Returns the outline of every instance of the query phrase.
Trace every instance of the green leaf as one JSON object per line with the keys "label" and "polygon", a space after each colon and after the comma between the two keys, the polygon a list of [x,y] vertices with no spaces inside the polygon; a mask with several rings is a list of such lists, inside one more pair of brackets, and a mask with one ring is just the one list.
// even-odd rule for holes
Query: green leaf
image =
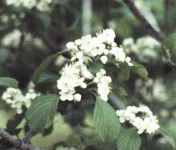
{"label": "green leaf", "polygon": [[141,78],[146,79],[148,78],[148,72],[146,68],[142,65],[137,63],[136,62],[132,68],[132,71],[136,74],[140,76]]}
{"label": "green leaf", "polygon": [[97,98],[94,113],[94,123],[97,133],[103,141],[108,141],[112,142],[117,139],[119,133],[120,127],[120,123],[117,116],[116,117],[116,112],[114,110],[111,106],[111,105],[104,101],[99,98]]}
{"label": "green leaf", "polygon": [[[98,62],[93,62],[95,63],[90,63],[89,70],[93,73],[95,74],[96,73],[102,68],[103,68],[103,65],[102,64]],[[95,66],[95,64],[96,64],[96,65]]]}
{"label": "green leaf", "polygon": [[0,77],[0,86],[6,87],[10,87],[17,88],[18,86],[18,81],[12,78],[8,77]]}
{"label": "green leaf", "polygon": [[55,82],[57,81],[58,77],[57,75],[50,73],[42,73],[37,83],[41,84],[42,83]]}
{"label": "green leaf", "polygon": [[174,138],[173,133],[167,129],[163,128],[165,127],[160,127],[160,130],[159,130],[162,135],[166,138],[169,143],[173,148],[174,150],[176,147],[176,142]]}
{"label": "green leaf", "polygon": [[118,74],[118,80],[119,82],[123,82],[129,80],[130,74],[130,70],[128,65],[124,63],[125,64],[120,64],[120,66]]}
{"label": "green leaf", "polygon": [[44,72],[51,64],[57,57],[58,56],[64,53],[69,52],[67,51],[63,51],[59,52],[55,54],[48,56],[38,67],[35,71],[32,77],[32,80],[36,85],[39,81],[41,76]]}
{"label": "green leaf", "polygon": [[141,145],[141,139],[139,135],[138,135],[136,130],[134,129],[126,129],[122,127],[121,128],[120,132],[117,142],[118,150],[139,150]]}
{"label": "green leaf", "polygon": [[32,81],[35,83],[37,83],[43,73],[54,60],[55,58],[56,60],[57,54],[53,54],[53,55],[47,57],[39,66],[34,73],[32,77]]}
{"label": "green leaf", "polygon": [[28,124],[30,128],[33,132],[41,132],[47,127],[51,125],[55,114],[56,112],[58,101],[58,96],[54,95],[44,95],[36,98],[33,102],[31,106],[27,111],[26,113],[26,117]]}

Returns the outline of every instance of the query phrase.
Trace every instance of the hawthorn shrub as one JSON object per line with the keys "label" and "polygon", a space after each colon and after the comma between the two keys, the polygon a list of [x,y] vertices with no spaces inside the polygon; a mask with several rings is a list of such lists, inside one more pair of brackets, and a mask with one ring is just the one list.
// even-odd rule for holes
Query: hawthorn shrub
{"label": "hawthorn shrub", "polygon": [[[0,63],[0,70],[1,74],[0,78],[1,104],[0,116],[2,120],[0,124],[0,149],[40,150],[38,149],[59,150],[151,150],[157,149],[164,150],[174,150],[176,147],[175,143],[176,139],[175,118],[176,118],[175,101],[176,86],[175,79],[175,46],[174,42],[175,36],[174,21],[176,3],[171,0],[148,1],[136,0],[135,2],[131,0],[114,1],[100,0],[95,1],[89,0],[76,1],[66,0],[62,1],[50,0],[5,0],[1,2],[1,10],[0,22],[1,26]],[[174,19],[167,19],[171,17]]]}

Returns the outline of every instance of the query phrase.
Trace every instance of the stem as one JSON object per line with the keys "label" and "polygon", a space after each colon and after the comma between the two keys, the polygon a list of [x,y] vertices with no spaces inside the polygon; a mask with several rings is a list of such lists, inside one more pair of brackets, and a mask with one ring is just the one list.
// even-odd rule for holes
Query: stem
{"label": "stem", "polygon": [[17,149],[24,150],[42,150],[39,148],[35,147],[30,144],[27,144],[22,141],[21,141],[16,137],[11,135],[7,132],[2,129],[0,129],[0,141],[5,142],[7,142],[15,148]]}

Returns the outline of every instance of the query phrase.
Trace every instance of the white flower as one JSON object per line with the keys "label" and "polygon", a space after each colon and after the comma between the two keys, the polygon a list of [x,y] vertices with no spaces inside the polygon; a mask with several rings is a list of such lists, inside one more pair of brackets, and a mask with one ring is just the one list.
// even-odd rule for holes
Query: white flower
{"label": "white flower", "polygon": [[153,49],[161,46],[160,42],[157,41],[157,40],[150,36],[145,36],[143,37],[142,37],[138,39],[137,38],[136,44],[138,48],[148,48]]}
{"label": "white flower", "polygon": [[145,128],[147,133],[151,134],[155,133],[155,131],[159,129],[158,121],[156,117],[157,116],[150,116],[152,117],[145,118],[143,124],[144,128]]}
{"label": "white flower", "polygon": [[164,86],[163,80],[159,78],[158,80],[157,78],[153,84],[153,89],[152,94],[154,98],[160,101],[166,101],[168,97],[167,93],[166,89],[167,91],[165,84]]}
{"label": "white flower", "polygon": [[73,64],[67,65],[65,66],[62,71],[61,76],[59,80],[57,80],[57,87],[60,91],[59,90],[60,98],[63,101],[67,100],[71,101],[73,100],[79,101],[78,95],[77,94],[76,99],[74,99],[75,97],[74,96],[76,92],[75,88],[79,87],[81,88],[85,88],[87,87],[87,83],[84,81],[87,79],[91,79],[93,76],[89,71],[85,65],[78,62]]}
{"label": "white flower", "polygon": [[23,110],[22,109],[24,105],[27,109],[28,108],[31,106],[31,101],[36,98],[36,97],[40,95],[40,94],[35,92],[34,89],[29,89],[27,93],[24,95],[21,91],[20,89],[14,88],[8,87],[10,88],[7,88],[5,92],[2,95],[2,100],[3,100],[9,105],[10,105],[11,108],[15,109],[17,113],[21,114]]}
{"label": "white flower", "polygon": [[133,66],[133,62],[132,64],[131,59],[130,57],[126,57],[125,61],[128,65],[129,66]]}
{"label": "white flower", "polygon": [[81,100],[81,95],[75,97],[76,92],[77,93],[76,89],[81,88],[86,88],[88,83],[88,82],[92,82],[92,81],[97,84],[97,92],[100,97],[105,101],[109,100],[108,99],[108,96],[110,92],[111,87],[110,89],[111,78],[108,76],[106,76],[106,71],[102,69],[97,73],[95,77],[94,76],[89,70],[88,65],[91,62],[99,60],[102,64],[106,64],[108,61],[109,57],[115,59],[116,64],[120,63],[124,63],[126,62],[129,66],[133,66],[132,65],[130,57],[127,57],[122,48],[117,47],[117,45],[114,40],[115,40],[115,34],[113,30],[111,29],[106,29],[100,33],[96,34],[96,36],[87,35],[82,37],[81,38],[74,41],[71,41],[66,44],[66,49],[70,51],[71,55],[71,60],[70,65],[66,64],[62,70],[60,79],[57,80],[57,87],[59,90],[60,99],[63,101],[67,100],[71,101],[73,100],[77,101]]}
{"label": "white flower", "polygon": [[137,48],[133,38],[127,38],[123,40],[122,45],[126,52],[128,53],[132,52],[136,52],[137,50]]}
{"label": "white flower", "polygon": [[100,69],[100,71],[96,73],[96,77],[94,78],[94,82],[98,83],[102,77],[106,74],[106,71],[104,69]]}
{"label": "white flower", "polygon": [[9,33],[6,35],[5,36],[2,40],[2,45],[7,46],[11,46],[15,47],[19,45],[20,40],[21,36],[21,31],[20,31],[16,29],[14,30],[10,33]]}
{"label": "white flower", "polygon": [[29,9],[31,9],[35,7],[39,10],[42,11],[48,11],[49,9],[49,5],[51,4],[52,0],[38,0],[40,1],[34,0],[6,0],[6,4],[9,5],[11,5],[15,7],[23,7]]}
{"label": "white flower", "polygon": [[36,6],[37,9],[41,11],[49,11],[50,9],[50,7],[49,7],[52,1],[53,0],[40,0]]}
{"label": "white flower", "polygon": [[114,42],[115,36],[115,32],[111,29],[107,29],[105,30],[101,33],[97,35],[99,36],[97,36],[99,40],[103,42],[103,43],[112,44]]}
{"label": "white flower", "polygon": [[80,67],[81,71],[81,75],[85,78],[88,79],[92,79],[93,77],[92,73],[88,70],[87,66],[83,64],[81,64]]}
{"label": "white flower", "polygon": [[120,62],[125,62],[126,56],[126,55],[123,49],[118,47],[114,47],[116,48],[111,48],[113,49],[109,52],[113,55],[114,55],[116,60]]}
{"label": "white flower", "polygon": [[66,48],[69,50],[77,50],[77,47],[74,42],[69,42],[66,44]]}
{"label": "white flower", "polygon": [[21,0],[21,5],[26,8],[30,9],[34,8],[37,4],[37,1],[35,0]]}
{"label": "white flower", "polygon": [[151,59],[156,60],[160,55],[161,43],[152,37],[150,36],[143,36],[145,37],[141,37],[136,40],[136,42],[134,42],[134,39],[130,38],[124,39],[123,43],[122,44],[123,47],[127,53],[128,53],[132,52],[136,54],[139,58],[140,59],[145,62],[147,61],[147,62],[151,60]]}
{"label": "white flower", "polygon": [[106,56],[101,56],[100,59],[103,64],[106,64],[108,60],[108,57]]}
{"label": "white flower", "polygon": [[99,33],[95,36],[88,35],[81,37],[81,38],[74,41],[69,42],[66,44],[66,48],[71,51],[72,58],[71,59],[72,62],[78,61],[86,64],[93,59],[98,59],[104,64],[106,64],[108,60],[111,55],[115,56],[115,59],[117,63],[125,62],[130,66],[132,66],[131,60],[128,56],[127,58],[126,55],[123,49],[118,47],[114,40],[115,40],[115,32],[111,29],[106,29]]}
{"label": "white flower", "polygon": [[101,69],[96,75],[95,79],[94,80],[95,83],[97,83],[97,89],[98,87],[97,91],[102,100],[107,101],[108,101],[108,96],[111,90],[110,86],[111,80],[111,78],[110,77],[105,75],[106,74],[105,70]]}
{"label": "white flower", "polygon": [[139,134],[141,134],[145,132],[149,134],[153,134],[154,133],[158,130],[160,126],[159,126],[157,118],[153,114],[150,109],[146,106],[141,105],[141,106],[138,107],[134,106],[129,106],[124,110],[117,110],[116,112],[119,117],[120,122],[123,123],[127,121],[128,122],[132,125],[137,128],[138,135]]}
{"label": "white flower", "polygon": [[80,100],[81,102],[81,94],[78,93],[74,95],[74,100],[79,102]]}

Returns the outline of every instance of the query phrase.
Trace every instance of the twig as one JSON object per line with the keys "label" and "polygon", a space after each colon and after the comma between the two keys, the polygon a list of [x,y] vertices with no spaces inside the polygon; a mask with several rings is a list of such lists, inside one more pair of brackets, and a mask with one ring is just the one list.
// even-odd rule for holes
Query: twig
{"label": "twig", "polygon": [[4,130],[2,129],[0,129],[0,141],[5,142],[7,142],[15,148],[13,149],[17,148],[15,149],[22,150],[40,150],[42,149],[33,146],[33,145],[25,143],[21,141],[16,137],[11,135]]}
{"label": "twig", "polygon": [[17,126],[18,126],[23,119],[24,118],[24,114],[17,114],[12,118],[14,119],[10,119],[7,124],[7,132],[11,133],[9,134],[14,134],[16,131]]}
{"label": "twig", "polygon": [[159,40],[161,40],[159,41],[163,40],[164,37],[162,33],[154,29],[153,27],[146,18],[136,6],[134,2],[134,0],[123,0],[124,2],[136,17],[137,18],[143,23],[145,27],[148,27],[151,32],[152,32],[154,37]]}

